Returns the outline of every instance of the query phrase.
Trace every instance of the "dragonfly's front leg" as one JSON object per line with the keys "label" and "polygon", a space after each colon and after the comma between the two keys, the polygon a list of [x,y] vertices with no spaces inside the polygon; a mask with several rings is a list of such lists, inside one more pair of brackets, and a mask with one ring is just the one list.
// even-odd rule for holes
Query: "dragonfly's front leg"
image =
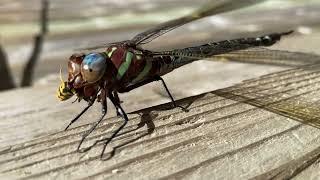
{"label": "dragonfly's front leg", "polygon": [[119,99],[117,100],[111,92],[110,92],[108,96],[111,101],[116,108],[117,111],[119,111],[120,115],[123,119],[124,121],[123,123],[111,136],[104,144],[103,149],[101,153],[101,159],[103,159],[103,155],[105,151],[106,147],[112,140],[126,125],[129,119],[128,119],[127,115],[123,109],[120,104],[120,100]]}
{"label": "dragonfly's front leg", "polygon": [[158,81],[160,80],[165,88],[166,91],[170,98],[174,108],[178,107],[182,109],[183,111],[188,112],[189,110],[187,108],[177,105],[175,101],[166,84],[164,80],[159,76],[154,76],[156,77],[153,77],[144,81],[140,82],[136,84],[132,85],[120,90],[119,92],[121,93],[126,92],[128,92],[134,89],[142,86],[152,82],[154,81]]}
{"label": "dragonfly's front leg", "polygon": [[81,149],[81,146],[84,141],[89,134],[91,134],[98,125],[103,119],[107,113],[107,106],[106,91],[104,90],[102,90],[99,98],[101,102],[102,106],[102,113],[98,121],[84,134],[83,135],[81,140],[77,148],[77,151],[80,152],[85,152],[89,150],[99,142],[100,141],[97,141],[92,145],[86,148]]}
{"label": "dragonfly's front leg", "polygon": [[[119,104],[123,103],[121,102],[117,92],[115,90],[113,93],[114,100]],[[122,113],[121,115],[121,110],[116,106],[115,105],[117,116],[119,117],[123,117]]]}
{"label": "dragonfly's front leg", "polygon": [[173,97],[168,88],[165,82],[162,77],[158,76],[155,77],[156,80],[160,80],[162,83],[166,91],[170,98],[174,108],[178,107],[182,109],[182,110],[186,112],[190,111],[186,108],[176,104],[176,102]]}
{"label": "dragonfly's front leg", "polygon": [[88,109],[92,106],[96,99],[96,97],[94,97],[90,100],[89,101],[87,107],[86,107],[73,119],[72,119],[65,129],[65,131],[74,123],[85,113]]}

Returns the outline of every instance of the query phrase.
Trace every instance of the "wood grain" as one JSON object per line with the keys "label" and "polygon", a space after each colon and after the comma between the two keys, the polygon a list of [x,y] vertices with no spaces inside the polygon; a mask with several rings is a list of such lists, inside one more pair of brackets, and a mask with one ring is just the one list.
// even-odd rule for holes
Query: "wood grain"
{"label": "wood grain", "polygon": [[[279,72],[252,79],[230,87],[179,100],[180,104],[187,106],[190,111],[186,113],[178,109],[170,109],[170,104],[163,104],[143,109],[130,113],[130,121],[128,125],[107,149],[105,156],[111,158],[102,162],[99,157],[102,148],[102,144],[95,145],[88,153],[77,153],[75,150],[83,133],[90,127],[92,123],[82,125],[64,132],[59,132],[23,143],[3,148],[0,154],[0,166],[2,178],[41,179],[150,179],[156,178],[165,179],[258,179],[288,179],[296,177],[298,179],[317,179],[320,175],[319,159],[320,155],[319,104],[320,96],[320,65],[311,65]],[[102,137],[108,137],[122,122],[118,117],[110,117],[103,122],[86,142],[87,146]],[[49,111],[49,105],[39,111]],[[25,113],[38,114],[38,111]]]}

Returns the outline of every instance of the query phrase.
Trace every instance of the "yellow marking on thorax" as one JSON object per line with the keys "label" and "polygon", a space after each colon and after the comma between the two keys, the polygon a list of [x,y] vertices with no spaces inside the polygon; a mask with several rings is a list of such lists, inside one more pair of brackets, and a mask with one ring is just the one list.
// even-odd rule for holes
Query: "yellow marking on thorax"
{"label": "yellow marking on thorax", "polygon": [[113,53],[117,48],[118,47],[112,47],[111,51],[110,52],[109,51],[107,55],[110,59]]}

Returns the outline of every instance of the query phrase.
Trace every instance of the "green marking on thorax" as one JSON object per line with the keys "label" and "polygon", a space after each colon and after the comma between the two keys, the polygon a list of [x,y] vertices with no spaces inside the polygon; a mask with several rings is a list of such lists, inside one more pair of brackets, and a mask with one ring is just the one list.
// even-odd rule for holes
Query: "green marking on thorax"
{"label": "green marking on thorax", "polygon": [[150,61],[146,61],[146,64],[144,68],[140,74],[131,82],[135,83],[138,82],[144,78],[149,72],[152,66],[152,62]]}
{"label": "green marking on thorax", "polygon": [[129,67],[131,63],[133,57],[133,53],[132,53],[128,51],[127,50],[125,62],[122,63],[118,70],[117,79],[120,80],[124,74],[125,74]]}
{"label": "green marking on thorax", "polygon": [[117,48],[118,47],[112,47],[111,51],[110,52],[109,51],[107,55],[110,59],[113,53]]}

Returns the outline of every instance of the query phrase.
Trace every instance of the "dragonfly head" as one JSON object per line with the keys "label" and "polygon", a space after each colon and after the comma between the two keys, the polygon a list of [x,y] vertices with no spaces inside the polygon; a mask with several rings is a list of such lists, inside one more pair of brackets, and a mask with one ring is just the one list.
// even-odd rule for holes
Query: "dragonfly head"
{"label": "dragonfly head", "polygon": [[99,82],[103,76],[106,70],[106,56],[101,53],[90,53],[86,55],[84,54],[74,54],[69,58],[68,65],[68,81],[63,81],[61,77],[61,83],[57,95],[60,100],[66,100],[70,98],[76,94],[79,99],[88,99],[94,95],[96,95],[99,88]]}

